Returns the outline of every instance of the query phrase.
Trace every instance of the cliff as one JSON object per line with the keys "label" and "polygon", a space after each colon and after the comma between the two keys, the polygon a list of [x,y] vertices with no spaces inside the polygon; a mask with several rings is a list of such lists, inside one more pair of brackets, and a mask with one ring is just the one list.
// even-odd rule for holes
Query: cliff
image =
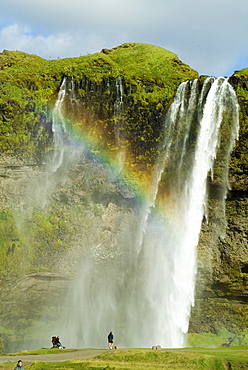
{"label": "cliff", "polygon": [[[1,306],[1,331],[5,336],[5,347],[15,349],[14,341],[24,335],[27,343],[35,330],[44,331],[43,320],[52,327],[55,319],[63,310],[64,296],[88,255],[88,246],[94,246],[94,251],[105,258],[121,250],[127,240],[125,236],[128,232],[130,240],[135,239],[138,226],[137,214],[139,190],[146,191],[151,179],[151,175],[164,133],[164,120],[180,83],[198,77],[198,73],[180,61],[176,55],[166,50],[150,45],[132,43],[78,58],[50,61],[25,53],[4,51],[0,56],[0,130],[1,134],[0,181],[1,186],[0,203],[1,231],[0,240]],[[226,200],[225,220],[219,213],[218,203],[222,185],[218,180],[209,180],[209,221],[203,223],[198,249],[198,269],[195,306],[191,311],[190,332],[217,332],[223,327],[234,333],[246,331],[248,322],[247,299],[248,290],[247,229],[247,177],[248,69],[234,73],[230,80],[237,94],[240,106],[240,124],[239,139],[232,153],[229,171],[231,189]],[[67,91],[64,101],[65,124],[74,137],[73,147],[78,147],[72,162],[69,144],[63,165],[56,172],[46,170],[52,163],[57,150],[54,146],[53,109],[63,80]],[[119,166],[124,166],[122,178],[113,175]],[[215,172],[219,173],[217,162]]]}

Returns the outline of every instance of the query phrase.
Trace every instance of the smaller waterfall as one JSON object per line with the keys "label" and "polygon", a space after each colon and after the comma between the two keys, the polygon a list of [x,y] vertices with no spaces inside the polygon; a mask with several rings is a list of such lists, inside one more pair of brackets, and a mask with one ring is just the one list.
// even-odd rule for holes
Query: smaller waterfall
{"label": "smaller waterfall", "polygon": [[[43,172],[39,173],[35,178],[31,180],[27,187],[27,193],[29,213],[31,214],[33,209],[38,208],[44,209],[54,189],[65,181],[68,171],[72,165],[77,162],[79,153],[84,149],[79,149],[73,145],[73,138],[68,130],[68,126],[63,109],[65,102],[66,96],[68,93],[68,82],[66,77],[64,77],[61,84],[56,102],[53,110],[52,121],[53,145],[54,148],[45,167]],[[72,79],[71,86],[71,90],[69,96],[69,98],[74,90]]]}
{"label": "smaller waterfall", "polygon": [[77,100],[75,96],[75,87],[73,77],[69,82],[67,78],[68,77],[64,77],[62,82],[58,93],[58,97],[53,111],[53,120],[52,127],[54,146],[54,154],[51,162],[49,168],[50,172],[55,172],[63,165],[70,165],[70,163],[75,161],[79,151],[82,151],[82,148],[75,148],[75,145],[73,145],[73,137],[69,130],[71,123],[66,121],[65,115],[63,111],[63,107],[65,103],[65,99],[67,94],[70,102],[71,109],[75,109],[78,104]]}
{"label": "smaller waterfall", "polygon": [[53,117],[52,128],[54,144],[54,153],[50,167],[50,171],[54,172],[62,165],[63,161],[65,148],[64,145],[64,138],[66,130],[65,125],[65,120],[64,116],[62,112],[62,107],[66,94],[66,78],[64,77],[59,91],[58,96],[53,112]]}
{"label": "smaller waterfall", "polygon": [[124,116],[124,109],[123,98],[124,94],[122,81],[122,77],[120,75],[116,80],[116,100],[114,106],[114,112],[115,124],[114,128],[115,138],[115,143],[117,150],[117,159],[119,171],[120,173],[122,169],[125,161],[126,154],[126,150],[124,146],[124,122],[123,124]]}
{"label": "smaller waterfall", "polygon": [[73,106],[73,104],[78,105],[78,102],[76,97],[75,88],[75,84],[73,76],[71,78],[69,92],[70,101],[72,108]]}
{"label": "smaller waterfall", "polygon": [[[68,148],[70,147],[68,138],[68,134],[66,126],[66,121],[63,112],[63,104],[66,96],[67,88],[67,80],[65,77],[61,84],[53,112],[52,128],[53,138],[54,150],[47,163],[41,170],[37,171],[35,175],[27,176],[28,180],[25,187],[23,187],[21,200],[15,200],[13,196],[13,205],[14,213],[17,214],[16,219],[17,219],[16,223],[20,230],[23,226],[23,222],[32,216],[33,211],[36,209],[44,209],[48,202],[52,192],[58,184],[60,184],[64,181],[66,174],[66,170],[61,173],[56,173],[60,168],[70,161],[75,160],[75,149],[71,150]],[[17,209],[21,209],[21,212]]]}

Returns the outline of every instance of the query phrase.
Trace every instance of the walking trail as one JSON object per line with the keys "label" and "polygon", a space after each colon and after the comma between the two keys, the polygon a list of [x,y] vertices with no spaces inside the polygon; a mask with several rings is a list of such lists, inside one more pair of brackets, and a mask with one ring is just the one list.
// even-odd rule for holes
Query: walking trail
{"label": "walking trail", "polygon": [[42,355],[38,354],[26,355],[24,354],[20,356],[7,356],[9,355],[0,356],[0,364],[8,362],[17,362],[20,358],[23,362],[25,367],[25,364],[37,361],[38,362],[61,362],[75,360],[75,359],[88,358],[93,357],[101,354],[109,350],[104,349],[89,349],[91,350],[85,349],[87,350],[80,350],[69,352],[63,352],[62,350],[57,354],[52,354]]}

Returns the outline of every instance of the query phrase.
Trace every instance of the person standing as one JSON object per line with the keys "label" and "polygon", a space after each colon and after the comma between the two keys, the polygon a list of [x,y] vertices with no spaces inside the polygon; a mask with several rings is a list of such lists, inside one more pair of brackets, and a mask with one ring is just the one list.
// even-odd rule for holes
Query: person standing
{"label": "person standing", "polygon": [[113,349],[113,345],[114,337],[112,331],[110,331],[110,333],[108,335],[108,346],[111,351]]}
{"label": "person standing", "polygon": [[15,366],[15,370],[25,370],[25,369],[22,363],[22,360],[19,360],[16,367]]}

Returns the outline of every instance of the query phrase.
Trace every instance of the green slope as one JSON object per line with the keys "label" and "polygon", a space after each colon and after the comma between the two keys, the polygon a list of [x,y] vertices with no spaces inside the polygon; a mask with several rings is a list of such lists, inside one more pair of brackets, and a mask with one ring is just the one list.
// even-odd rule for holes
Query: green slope
{"label": "green slope", "polygon": [[[136,86],[135,92],[130,95],[134,101],[141,101],[145,104],[152,102],[158,103],[162,100],[170,102],[180,82],[197,76],[197,72],[181,62],[175,54],[156,46],[145,44],[129,43],[110,50],[105,49],[98,53],[75,58],[70,58],[58,60],[46,60],[37,56],[15,51],[4,51],[0,55],[0,149],[9,153],[34,157],[38,160],[44,153],[49,141],[48,134],[44,126],[51,118],[51,108],[54,103],[63,75],[73,76],[76,81],[85,76],[92,81],[98,82],[105,78],[115,78],[120,75],[124,77],[127,84],[131,86]],[[144,92],[144,85],[148,80],[156,85],[148,92]]]}

